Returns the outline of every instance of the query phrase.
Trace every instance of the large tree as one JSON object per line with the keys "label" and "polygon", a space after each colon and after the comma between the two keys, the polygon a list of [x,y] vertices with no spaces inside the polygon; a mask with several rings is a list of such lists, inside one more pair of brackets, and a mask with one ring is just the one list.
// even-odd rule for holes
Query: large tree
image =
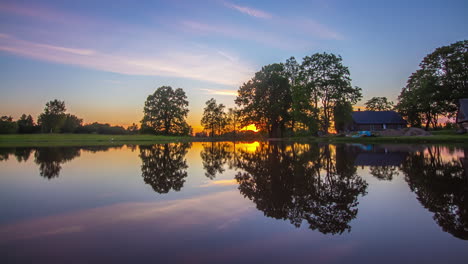
{"label": "large tree", "polygon": [[398,111],[405,117],[412,126],[419,126],[425,123],[425,128],[427,131],[430,125],[436,127],[439,116],[446,116],[455,111],[454,105],[447,99],[447,95],[441,92],[443,89],[435,76],[430,72],[421,69],[412,74],[409,79],[406,86],[402,91],[399,97],[399,102],[397,106]]}
{"label": "large tree", "polygon": [[190,128],[185,119],[189,111],[187,97],[184,91],[180,88],[174,89],[169,86],[163,86],[158,88],[155,92],[147,97],[144,108],[144,116],[141,122],[142,127],[142,131],[147,131],[158,134],[163,134],[167,135],[172,134],[190,134]]}
{"label": "large tree", "polygon": [[263,67],[261,71],[257,72],[253,78],[241,86],[238,91],[238,95],[235,101],[236,104],[241,107],[241,113],[243,117],[243,121],[245,125],[255,123],[256,127],[267,131],[270,137],[282,137],[286,124],[290,120],[291,95],[290,84],[284,72],[284,66],[281,64],[272,64]]}
{"label": "large tree", "polygon": [[284,65],[285,76],[288,78],[291,86],[291,95],[292,103],[290,112],[291,114],[291,128],[294,132],[296,129],[305,130],[312,134],[317,131],[318,110],[311,101],[311,90],[303,78],[306,77],[301,72],[301,66],[299,65],[294,57],[289,57]]}
{"label": "large tree", "polygon": [[402,90],[398,100],[397,108],[402,115],[413,125],[421,125],[423,122],[428,130],[430,125],[437,126],[437,120],[441,116],[453,117],[456,112],[459,99],[468,97],[468,40],[463,40],[450,45],[438,48],[423,59],[418,70],[409,77],[407,84]]}
{"label": "large tree", "polygon": [[217,104],[215,99],[212,98],[206,102],[206,106],[204,109],[203,116],[201,120],[201,124],[203,125],[206,130],[211,130],[210,136],[214,137],[213,136],[217,134],[220,135],[224,129],[227,124],[227,117],[225,111],[224,112],[225,106],[222,104]]}
{"label": "large tree", "polygon": [[367,110],[374,111],[388,111],[393,109],[394,107],[394,103],[391,101],[387,101],[389,100],[385,97],[372,97],[372,98],[368,100],[365,104]]}
{"label": "large tree", "polygon": [[354,105],[362,96],[360,87],[351,87],[351,81],[349,69],[342,64],[342,58],[333,54],[323,53],[317,53],[310,56],[306,56],[303,60],[301,67],[301,79],[305,88],[304,96],[309,96],[312,103],[315,109],[320,109],[320,118],[322,129],[327,134],[333,119],[333,112],[338,102],[349,102]]}
{"label": "large tree", "polygon": [[38,124],[40,125],[43,132],[50,133],[59,132],[63,125],[66,119],[65,110],[66,112],[65,102],[56,99],[47,103],[43,113],[39,115],[38,120]]}

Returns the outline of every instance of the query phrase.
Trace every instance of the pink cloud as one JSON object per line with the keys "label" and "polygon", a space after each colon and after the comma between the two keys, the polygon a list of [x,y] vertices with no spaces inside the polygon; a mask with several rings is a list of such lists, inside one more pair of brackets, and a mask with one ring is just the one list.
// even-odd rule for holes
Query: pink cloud
{"label": "pink cloud", "polygon": [[61,46],[22,40],[17,38],[0,33],[0,51],[6,52],[25,57],[58,63],[74,65],[106,71],[132,75],[167,76],[189,78],[227,85],[240,85],[243,81],[249,77],[252,71],[250,66],[243,63],[230,60],[214,51],[207,50],[196,52],[166,52],[163,54],[156,54],[152,56],[106,53],[100,52],[95,50]]}

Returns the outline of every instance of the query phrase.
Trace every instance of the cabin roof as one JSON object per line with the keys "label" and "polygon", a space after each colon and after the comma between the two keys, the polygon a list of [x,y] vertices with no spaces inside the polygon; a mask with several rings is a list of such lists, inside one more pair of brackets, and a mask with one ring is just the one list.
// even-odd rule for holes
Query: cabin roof
{"label": "cabin roof", "polygon": [[459,109],[457,115],[457,123],[468,122],[468,98],[466,99],[460,99],[459,102]]}
{"label": "cabin roof", "polygon": [[355,111],[352,115],[353,121],[358,124],[406,124],[406,122],[397,112],[393,111]]}

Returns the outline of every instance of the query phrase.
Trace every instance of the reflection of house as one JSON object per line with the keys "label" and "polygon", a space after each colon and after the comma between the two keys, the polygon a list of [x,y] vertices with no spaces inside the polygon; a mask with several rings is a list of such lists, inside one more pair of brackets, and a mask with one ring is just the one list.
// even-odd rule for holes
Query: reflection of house
{"label": "reflection of house", "polygon": [[351,131],[378,131],[388,129],[400,129],[406,127],[407,123],[397,112],[393,111],[355,111],[352,115],[353,122],[348,126]]}
{"label": "reflection of house", "polygon": [[465,129],[467,129],[468,131],[468,99],[460,99],[459,102],[459,109],[457,115],[457,120],[456,118],[457,123],[463,125]]}
{"label": "reflection of house", "polygon": [[356,166],[370,166],[375,167],[390,166],[394,166],[398,167],[404,162],[409,153],[416,150],[412,146],[406,145],[373,145],[351,144],[350,147],[352,146],[352,151],[355,157],[354,164]]}
{"label": "reflection of house", "polygon": [[365,152],[358,154],[355,160],[354,165],[359,166],[400,166],[403,162],[408,154],[403,152],[390,152],[386,153],[380,152]]}

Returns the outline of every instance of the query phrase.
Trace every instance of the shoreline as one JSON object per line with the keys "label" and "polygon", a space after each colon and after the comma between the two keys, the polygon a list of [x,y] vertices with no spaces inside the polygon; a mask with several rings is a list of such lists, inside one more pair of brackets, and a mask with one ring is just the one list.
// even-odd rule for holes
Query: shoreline
{"label": "shoreline", "polygon": [[64,146],[108,146],[128,144],[136,144],[141,145],[171,143],[182,142],[213,142],[224,141],[241,142],[264,141],[279,141],[309,143],[364,143],[371,144],[388,143],[397,144],[401,143],[424,144],[468,144],[468,134],[462,135],[455,135],[449,134],[425,136],[393,137],[365,137],[357,138],[328,136],[330,137],[301,137],[279,138],[247,138],[243,139],[223,138],[202,138],[182,136],[139,135],[107,135],[85,134],[12,134],[8,135],[0,135],[0,147],[29,147]]}

